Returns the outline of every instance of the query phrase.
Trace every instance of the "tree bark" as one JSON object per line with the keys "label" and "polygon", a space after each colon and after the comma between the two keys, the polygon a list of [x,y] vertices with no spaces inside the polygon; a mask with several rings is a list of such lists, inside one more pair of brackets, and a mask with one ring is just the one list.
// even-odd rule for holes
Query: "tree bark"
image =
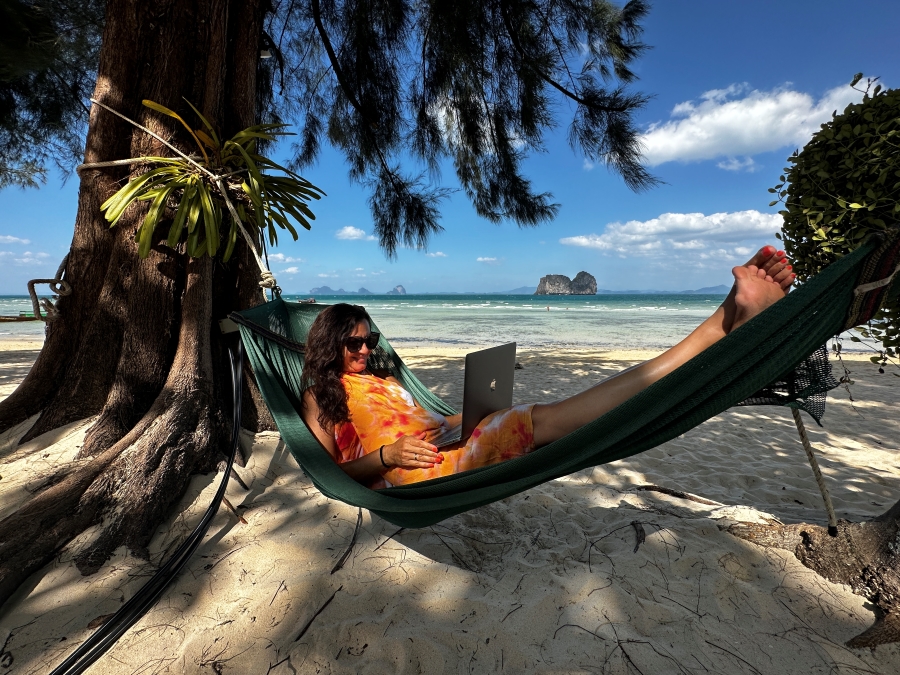
{"label": "tree bark", "polygon": [[[101,533],[76,559],[83,572],[95,571],[123,542],[139,553],[185,488],[192,473],[213,469],[226,446],[231,393],[225,345],[215,322],[229,312],[263,302],[256,269],[246,245],[240,243],[228,265],[208,259],[193,260],[165,245],[163,235],[144,261],[138,257],[134,234],[144,214],[135,206],[110,230],[98,207],[128,179],[128,168],[83,171],[75,229],[65,276],[74,291],[59,301],[60,318],[49,326],[43,351],[20,387],[0,405],[0,430],[40,415],[22,441],[78,419],[97,415],[86,437],[76,468],[0,524],[0,603],[24,580],[83,530],[102,521]],[[184,98],[195,104],[225,138],[255,122],[256,78],[262,22],[267,5],[263,0],[164,0],[147,4],[134,0],[109,0],[94,98],[179,144],[185,139],[177,123],[140,105],[147,98],[179,111],[186,120],[196,121]],[[95,105],[90,116],[84,161],[95,162],[168,152],[156,140]],[[252,381],[245,392],[244,420],[255,429],[274,427]]]}
{"label": "tree bark", "polygon": [[858,648],[875,646],[900,641],[900,500],[885,514],[866,522],[854,523],[838,520],[838,535],[832,538],[825,527],[806,524],[774,526],[743,523],[730,526],[729,530],[732,534],[762,546],[778,548],[790,551],[806,566],[832,582],[850,585],[854,593],[870,600],[879,610],[874,625],[849,641],[848,646]]}

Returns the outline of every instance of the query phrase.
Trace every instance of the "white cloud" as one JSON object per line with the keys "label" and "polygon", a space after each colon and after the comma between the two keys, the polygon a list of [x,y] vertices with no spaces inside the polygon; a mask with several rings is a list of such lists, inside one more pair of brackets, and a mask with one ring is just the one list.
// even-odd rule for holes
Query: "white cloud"
{"label": "white cloud", "polygon": [[767,92],[752,89],[746,84],[734,84],[724,89],[711,90],[702,94],[700,102],[688,101],[677,104],[673,109],[670,121],[654,123],[640,139],[644,147],[644,161],[652,167],[672,160],[685,162],[724,158],[719,167],[728,170],[752,170],[753,165],[750,156],[790,146],[800,147],[805,144],[822,123],[830,119],[835,110],[840,113],[851,102],[860,100],[862,94],[844,85],[828,91],[818,101],[808,94],[788,89],[789,85]]}
{"label": "white cloud", "polygon": [[0,243],[5,244],[22,244],[26,245],[32,243],[27,239],[23,239],[12,236],[6,235],[0,235]]}
{"label": "white cloud", "polygon": [[498,262],[498,259],[495,257],[478,257],[475,261],[490,264],[494,264]]}
{"label": "white cloud", "polygon": [[299,267],[295,266],[291,266],[282,270],[282,273],[289,274],[295,274],[299,272]]}
{"label": "white cloud", "polygon": [[734,171],[746,171],[749,173],[755,172],[759,167],[751,157],[740,158],[734,157],[730,157],[727,159],[719,162],[715,165],[723,170]]}
{"label": "white cloud", "polygon": [[20,255],[23,257],[13,259],[17,264],[24,265],[46,264],[49,257],[49,254],[42,252],[35,253],[33,252],[27,251]]}
{"label": "white cloud", "polygon": [[373,271],[369,273],[373,276],[377,276],[385,274],[385,271],[383,270],[379,271]]}
{"label": "white cloud", "polygon": [[431,253],[431,252],[424,254],[428,257],[438,258],[439,257],[443,258],[448,256],[444,253],[439,251]]}
{"label": "white cloud", "polygon": [[355,268],[354,271],[360,272],[364,271],[364,268]]}
{"label": "white cloud", "polygon": [[775,232],[779,231],[783,221],[780,215],[763,213],[753,210],[705,215],[701,213],[667,213],[646,221],[615,222],[607,225],[604,234],[582,235],[560,239],[560,244],[593,248],[623,256],[664,257],[675,251],[692,251],[698,259],[707,259],[717,257],[730,259],[746,256],[754,250],[752,243],[773,242]]}
{"label": "white cloud", "polygon": [[337,278],[339,274],[333,273],[321,273],[317,275],[320,278]]}
{"label": "white cloud", "polygon": [[591,171],[595,168],[595,164],[586,158],[584,158],[583,163],[583,170],[587,171]]}
{"label": "white cloud", "polygon": [[270,262],[283,263],[302,263],[306,262],[304,259],[300,258],[286,256],[282,253],[275,253],[267,255]]}
{"label": "white cloud", "polygon": [[367,235],[364,230],[351,226],[345,226],[338,231],[335,235],[336,238],[344,240],[362,240],[371,241],[375,240],[375,237],[371,235]]}

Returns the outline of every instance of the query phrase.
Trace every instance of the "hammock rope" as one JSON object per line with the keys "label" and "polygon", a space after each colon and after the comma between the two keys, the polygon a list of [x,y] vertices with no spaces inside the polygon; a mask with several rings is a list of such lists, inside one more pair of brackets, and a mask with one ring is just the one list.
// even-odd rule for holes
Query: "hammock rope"
{"label": "hammock rope", "polygon": [[810,442],[803,422],[798,409],[792,408],[792,415],[808,460],[812,469],[815,479],[823,499],[828,519],[828,531],[830,536],[837,537],[837,521],[830,495],[822,475]]}

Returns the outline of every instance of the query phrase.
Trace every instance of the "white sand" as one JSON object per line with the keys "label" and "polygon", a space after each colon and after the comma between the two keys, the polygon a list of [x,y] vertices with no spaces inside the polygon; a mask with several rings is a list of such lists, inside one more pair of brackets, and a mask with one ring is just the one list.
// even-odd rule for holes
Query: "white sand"
{"label": "white sand", "polygon": [[[249,522],[245,525],[221,509],[197,555],[162,599],[89,673],[645,673],[900,673],[900,644],[853,651],[842,645],[875,620],[865,600],[805,569],[790,553],[760,548],[722,532],[720,525],[737,520],[825,521],[821,501],[788,411],[766,407],[728,411],[676,440],[638,456],[577,474],[419,531],[402,530],[364,511],[360,535],[342,570],[329,572],[350,544],[358,509],[324,498],[300,471],[276,433],[243,436],[249,463],[238,471],[251,490],[231,483],[227,496]],[[0,672],[46,673],[90,633],[90,621],[116,611],[193,526],[215,492],[221,474],[195,477],[179,511],[154,537],[149,563],[121,550],[95,576],[82,577],[70,561],[87,536],[69,546],[0,610]],[[900,497],[900,379],[860,361],[848,361],[855,380],[853,406],[840,388],[830,397],[823,430],[805,418],[839,515],[857,519],[881,513]],[[650,355],[647,353],[523,352],[516,376],[516,400],[555,400]],[[0,460],[0,516],[15,508],[44,477],[73,457],[88,425],[80,423],[33,441]],[[403,354],[420,378],[453,405],[461,402],[461,361],[449,351],[409,350]],[[706,505],[633,488],[650,483],[696,494],[722,505]],[[0,453],[17,441],[14,433],[0,437]],[[647,535],[637,551],[635,522]]]}

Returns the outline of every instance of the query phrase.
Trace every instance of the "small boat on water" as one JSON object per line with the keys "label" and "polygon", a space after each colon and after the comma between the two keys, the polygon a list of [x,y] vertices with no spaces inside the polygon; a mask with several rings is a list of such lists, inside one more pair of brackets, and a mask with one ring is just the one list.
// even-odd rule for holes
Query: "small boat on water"
{"label": "small boat on water", "polygon": [[0,322],[10,322],[33,321],[38,320],[33,313],[27,313],[23,312],[16,316],[0,316]]}

